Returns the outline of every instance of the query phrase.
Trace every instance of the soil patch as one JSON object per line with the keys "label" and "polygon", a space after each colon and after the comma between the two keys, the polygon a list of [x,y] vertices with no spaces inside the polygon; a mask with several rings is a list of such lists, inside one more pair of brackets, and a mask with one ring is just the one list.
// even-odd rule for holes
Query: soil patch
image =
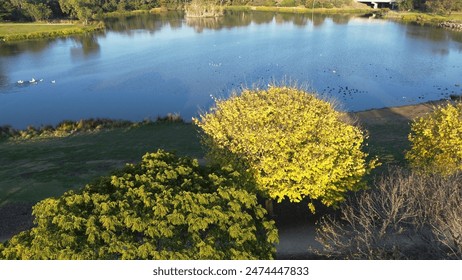
{"label": "soil patch", "polygon": [[0,242],[3,242],[9,239],[14,235],[22,231],[29,229],[33,226],[33,222],[32,209],[33,203],[10,203],[6,205],[0,206]]}

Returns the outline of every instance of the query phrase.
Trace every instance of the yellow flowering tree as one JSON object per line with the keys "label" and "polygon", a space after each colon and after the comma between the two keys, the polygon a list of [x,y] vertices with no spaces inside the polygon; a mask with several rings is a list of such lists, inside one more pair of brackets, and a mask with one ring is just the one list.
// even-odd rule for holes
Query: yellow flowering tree
{"label": "yellow flowering tree", "polygon": [[[365,153],[361,150],[365,136],[361,130],[349,122],[346,114],[336,111],[330,102],[319,99],[316,95],[291,87],[270,87],[266,90],[243,90],[241,94],[233,94],[228,100],[215,100],[217,105],[209,112],[192,121],[204,131],[204,143],[208,146],[210,161],[222,164],[231,164],[239,170],[243,170],[256,182],[257,190],[270,198],[275,199],[279,202],[286,198],[293,202],[299,202],[306,197],[318,200],[328,206],[335,205],[344,200],[346,191],[358,189],[363,176],[374,167],[375,161],[367,162]],[[310,209],[314,212],[314,205],[310,202]]]}
{"label": "yellow flowering tree", "polygon": [[453,104],[439,105],[430,113],[413,121],[411,127],[411,131],[408,137],[411,143],[411,148],[406,154],[406,158],[412,167],[420,170],[426,173],[439,173],[445,175],[449,175],[462,170],[462,102]]}
{"label": "yellow flowering tree", "polygon": [[0,259],[212,259],[273,259],[278,235],[274,222],[266,219],[266,211],[258,204],[256,195],[243,190],[237,182],[238,173],[228,168],[211,168],[199,166],[198,162],[189,158],[179,158],[172,154],[161,151],[146,154],[139,165],[130,165],[124,170],[115,175],[102,178],[77,192],[70,191],[58,198],[45,199],[34,206],[33,210],[35,227],[17,235],[0,247]]}

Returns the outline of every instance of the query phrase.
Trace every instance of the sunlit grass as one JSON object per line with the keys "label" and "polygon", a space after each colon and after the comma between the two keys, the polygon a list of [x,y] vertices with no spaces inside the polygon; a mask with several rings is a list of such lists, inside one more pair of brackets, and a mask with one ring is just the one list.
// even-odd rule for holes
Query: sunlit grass
{"label": "sunlit grass", "polygon": [[145,153],[163,149],[169,151],[173,151],[182,156],[191,156],[195,158],[202,158],[203,154],[196,128],[191,124],[179,122],[155,122],[134,127],[122,128],[116,128],[105,131],[86,133],[63,138],[32,139],[17,141],[0,140],[0,205],[11,202],[36,202],[47,197],[61,195],[68,190],[82,187],[87,183],[100,176],[107,175],[112,171],[122,167],[127,163],[138,161]]}
{"label": "sunlit grass", "polygon": [[0,23],[0,41],[5,41],[40,38],[63,36],[88,32],[96,30],[103,29],[105,25],[101,24],[86,25],[67,23]]}
{"label": "sunlit grass", "polygon": [[436,24],[447,21],[462,21],[462,13],[460,12],[456,13],[452,13],[448,15],[444,15],[432,14],[417,12],[399,12],[389,11],[385,17],[385,18],[399,20],[405,22],[410,22],[424,24]]}

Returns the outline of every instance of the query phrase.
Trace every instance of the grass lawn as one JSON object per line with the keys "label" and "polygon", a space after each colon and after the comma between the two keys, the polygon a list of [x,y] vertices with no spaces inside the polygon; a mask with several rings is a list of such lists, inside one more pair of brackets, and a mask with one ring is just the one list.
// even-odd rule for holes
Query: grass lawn
{"label": "grass lawn", "polygon": [[6,35],[17,34],[25,34],[35,32],[45,32],[54,31],[67,30],[79,27],[78,25],[74,24],[49,24],[45,23],[41,24],[37,23],[0,23],[0,36]]}
{"label": "grass lawn", "polygon": [[190,124],[178,123],[155,123],[134,128],[121,128],[102,132],[85,134],[62,138],[40,139],[35,140],[7,141],[0,142],[0,206],[12,202],[36,202],[47,197],[60,195],[70,189],[81,187],[100,176],[109,174],[112,170],[123,167],[128,162],[138,162],[146,152],[162,149],[175,152],[179,155],[187,155],[197,158],[202,158],[203,154],[196,128]]}
{"label": "grass lawn", "polygon": [[449,15],[442,15],[432,14],[417,12],[400,12],[390,11],[383,17],[386,19],[397,20],[403,22],[407,22],[423,24],[431,24],[435,25],[442,22],[451,21],[462,22],[462,12],[454,12]]}
{"label": "grass lawn", "polygon": [[56,24],[48,23],[0,23],[0,41],[4,40],[5,41],[26,39],[43,38],[49,37],[64,36],[72,34],[78,34],[101,29],[104,27],[98,24],[85,26],[80,24],[62,23],[54,23]]}

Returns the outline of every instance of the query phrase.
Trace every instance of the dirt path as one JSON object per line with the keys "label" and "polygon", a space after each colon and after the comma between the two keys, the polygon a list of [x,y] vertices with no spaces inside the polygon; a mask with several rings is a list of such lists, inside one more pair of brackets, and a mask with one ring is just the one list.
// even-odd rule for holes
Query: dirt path
{"label": "dirt path", "polygon": [[367,125],[373,125],[394,124],[398,122],[401,123],[403,122],[407,123],[416,118],[424,115],[432,111],[435,106],[443,104],[448,101],[440,100],[442,101],[435,101],[413,105],[409,105],[397,107],[391,107],[387,108],[377,109],[362,111],[351,113],[352,116],[358,118],[362,124]]}
{"label": "dirt path", "polygon": [[0,207],[0,242],[4,242],[10,238],[14,235],[24,230],[31,228],[33,224],[32,209],[33,203],[11,203]]}

